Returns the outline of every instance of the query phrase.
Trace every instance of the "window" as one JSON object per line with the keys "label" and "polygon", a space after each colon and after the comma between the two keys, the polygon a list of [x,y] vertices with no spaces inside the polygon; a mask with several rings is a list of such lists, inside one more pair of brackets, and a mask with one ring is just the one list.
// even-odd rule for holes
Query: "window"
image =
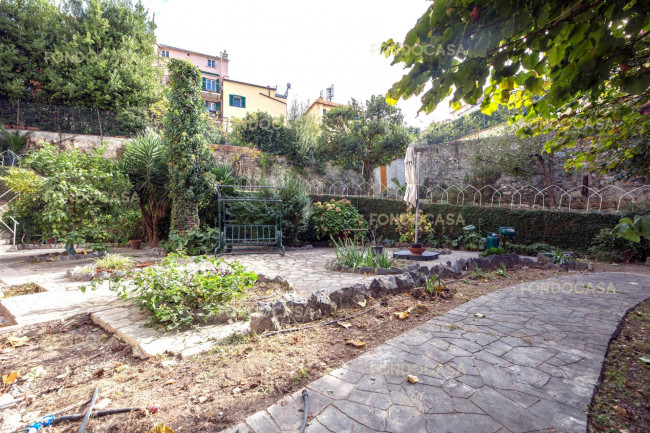
{"label": "window", "polygon": [[212,68],[216,67],[215,64],[215,60],[209,59],[207,61],[207,65],[208,67],[212,67]]}
{"label": "window", "polygon": [[161,50],[161,57],[168,58],[170,57],[169,52],[168,50]]}
{"label": "window", "polygon": [[208,91],[213,92],[217,92],[219,91],[218,80],[213,79],[209,79],[204,77],[202,79],[202,89]]}
{"label": "window", "polygon": [[326,109],[323,109],[323,110],[322,114],[325,115],[326,113]]}
{"label": "window", "polygon": [[238,95],[232,95],[232,93],[229,97],[229,102],[232,107],[246,108],[246,98],[242,96]]}
{"label": "window", "polygon": [[208,113],[212,115],[216,115],[220,108],[220,104],[216,102],[205,101],[205,108]]}

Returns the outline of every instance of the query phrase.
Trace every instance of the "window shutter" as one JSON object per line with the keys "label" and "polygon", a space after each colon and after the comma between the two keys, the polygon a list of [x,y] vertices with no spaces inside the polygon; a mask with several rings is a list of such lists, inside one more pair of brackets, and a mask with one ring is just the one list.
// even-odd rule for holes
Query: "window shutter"
{"label": "window shutter", "polygon": [[242,96],[241,99],[241,106],[242,108],[246,108],[246,98]]}
{"label": "window shutter", "polygon": [[229,104],[230,106],[234,106],[234,95],[230,94],[229,97]]}
{"label": "window shutter", "polygon": [[202,89],[205,90],[206,90],[206,78],[204,77],[202,77]]}

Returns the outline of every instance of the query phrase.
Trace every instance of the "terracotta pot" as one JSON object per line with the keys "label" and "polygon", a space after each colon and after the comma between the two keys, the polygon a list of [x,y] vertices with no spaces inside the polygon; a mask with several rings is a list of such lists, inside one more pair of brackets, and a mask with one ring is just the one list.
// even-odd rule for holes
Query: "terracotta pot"
{"label": "terracotta pot", "polygon": [[408,247],[408,249],[412,254],[417,255],[421,255],[426,251],[426,247],[414,248],[416,247]]}
{"label": "terracotta pot", "polygon": [[140,249],[140,248],[142,241],[143,240],[136,239],[134,240],[129,240],[130,248],[133,249]]}

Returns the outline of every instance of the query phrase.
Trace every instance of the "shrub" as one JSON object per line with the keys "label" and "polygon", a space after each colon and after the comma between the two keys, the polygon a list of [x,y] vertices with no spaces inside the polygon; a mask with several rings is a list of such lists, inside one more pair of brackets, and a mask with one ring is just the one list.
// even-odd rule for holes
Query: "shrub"
{"label": "shrub", "polygon": [[280,190],[280,194],[282,201],[282,218],[283,222],[282,231],[284,244],[289,245],[297,245],[304,241],[304,239],[312,212],[312,205],[311,200],[304,186],[297,179],[287,179],[284,183],[284,189]]}
{"label": "shrub", "polygon": [[134,265],[134,260],[130,257],[119,254],[108,254],[103,257],[97,258],[95,260],[95,267],[104,269],[113,270],[126,270],[131,269]]}
{"label": "shrub", "polygon": [[552,252],[558,249],[546,243],[535,243],[531,245],[507,244],[507,250],[521,255],[531,256],[535,257],[540,253]]}
{"label": "shrub", "polygon": [[650,250],[647,246],[630,241],[611,233],[611,230],[606,229],[600,231],[595,237],[591,246],[588,251],[589,256],[598,260],[625,263],[632,261],[644,261]]}
{"label": "shrub", "polygon": [[132,280],[117,280],[111,289],[117,291],[118,295],[124,299],[130,299],[141,308],[152,312],[151,323],[157,327],[163,327],[167,330],[186,328],[199,320],[205,321],[223,311],[229,302],[242,296],[245,289],[250,287],[258,279],[255,274],[247,271],[236,262],[227,264],[223,259],[213,258],[203,260],[197,259],[193,263],[201,265],[194,269],[188,268],[185,263],[186,257],[179,255],[170,255],[164,259],[160,265],[142,269]]}
{"label": "shrub", "polygon": [[[407,208],[407,212],[400,214],[397,220],[396,230],[399,234],[399,242],[412,242],[415,238],[415,214],[413,213],[411,208]],[[431,231],[432,225],[427,216],[419,209],[418,228],[418,236],[419,240],[428,238],[426,237]]]}
{"label": "shrub", "polygon": [[491,248],[484,251],[480,253],[481,258],[482,257],[486,257],[492,255],[496,255],[507,254],[508,252],[509,251],[501,247],[494,247],[496,248]]}
{"label": "shrub", "polygon": [[183,252],[190,256],[195,256],[212,253],[217,246],[219,241],[219,230],[216,228],[194,228],[183,233],[176,231],[171,232],[167,241],[164,242],[163,246],[166,252],[180,253]]}
{"label": "shrub", "polygon": [[367,228],[366,224],[356,207],[351,204],[350,200],[344,198],[339,200],[332,199],[328,202],[315,202],[313,208],[312,222],[314,226],[317,238],[320,239],[326,238],[331,236],[335,238],[340,237],[343,233],[343,229],[362,228]]}

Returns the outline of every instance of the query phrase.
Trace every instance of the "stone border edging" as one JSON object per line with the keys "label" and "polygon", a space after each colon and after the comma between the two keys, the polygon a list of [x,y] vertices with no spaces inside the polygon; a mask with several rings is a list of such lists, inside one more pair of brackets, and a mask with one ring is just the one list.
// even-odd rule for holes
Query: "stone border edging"
{"label": "stone border edging", "polygon": [[[388,270],[391,275],[374,278],[368,286],[360,283],[334,290],[330,289],[318,290],[306,299],[298,296],[294,290],[275,302],[257,303],[257,313],[251,314],[251,331],[260,334],[264,332],[281,330],[283,325],[316,321],[342,307],[365,306],[370,298],[377,299],[390,295],[404,293],[425,283],[425,279],[438,274],[441,278],[458,277],[466,270],[473,271],[478,268],[488,270],[499,268],[503,264],[508,269],[521,264],[539,268],[552,268],[560,266],[546,263],[542,264],[526,257],[522,258],[514,253],[500,255],[493,255],[468,259],[460,259],[453,263],[449,261],[445,264],[439,263],[429,267],[415,263],[403,268],[392,268]],[[287,281],[278,276],[275,281]],[[260,281],[267,278],[263,275],[259,275]]]}

